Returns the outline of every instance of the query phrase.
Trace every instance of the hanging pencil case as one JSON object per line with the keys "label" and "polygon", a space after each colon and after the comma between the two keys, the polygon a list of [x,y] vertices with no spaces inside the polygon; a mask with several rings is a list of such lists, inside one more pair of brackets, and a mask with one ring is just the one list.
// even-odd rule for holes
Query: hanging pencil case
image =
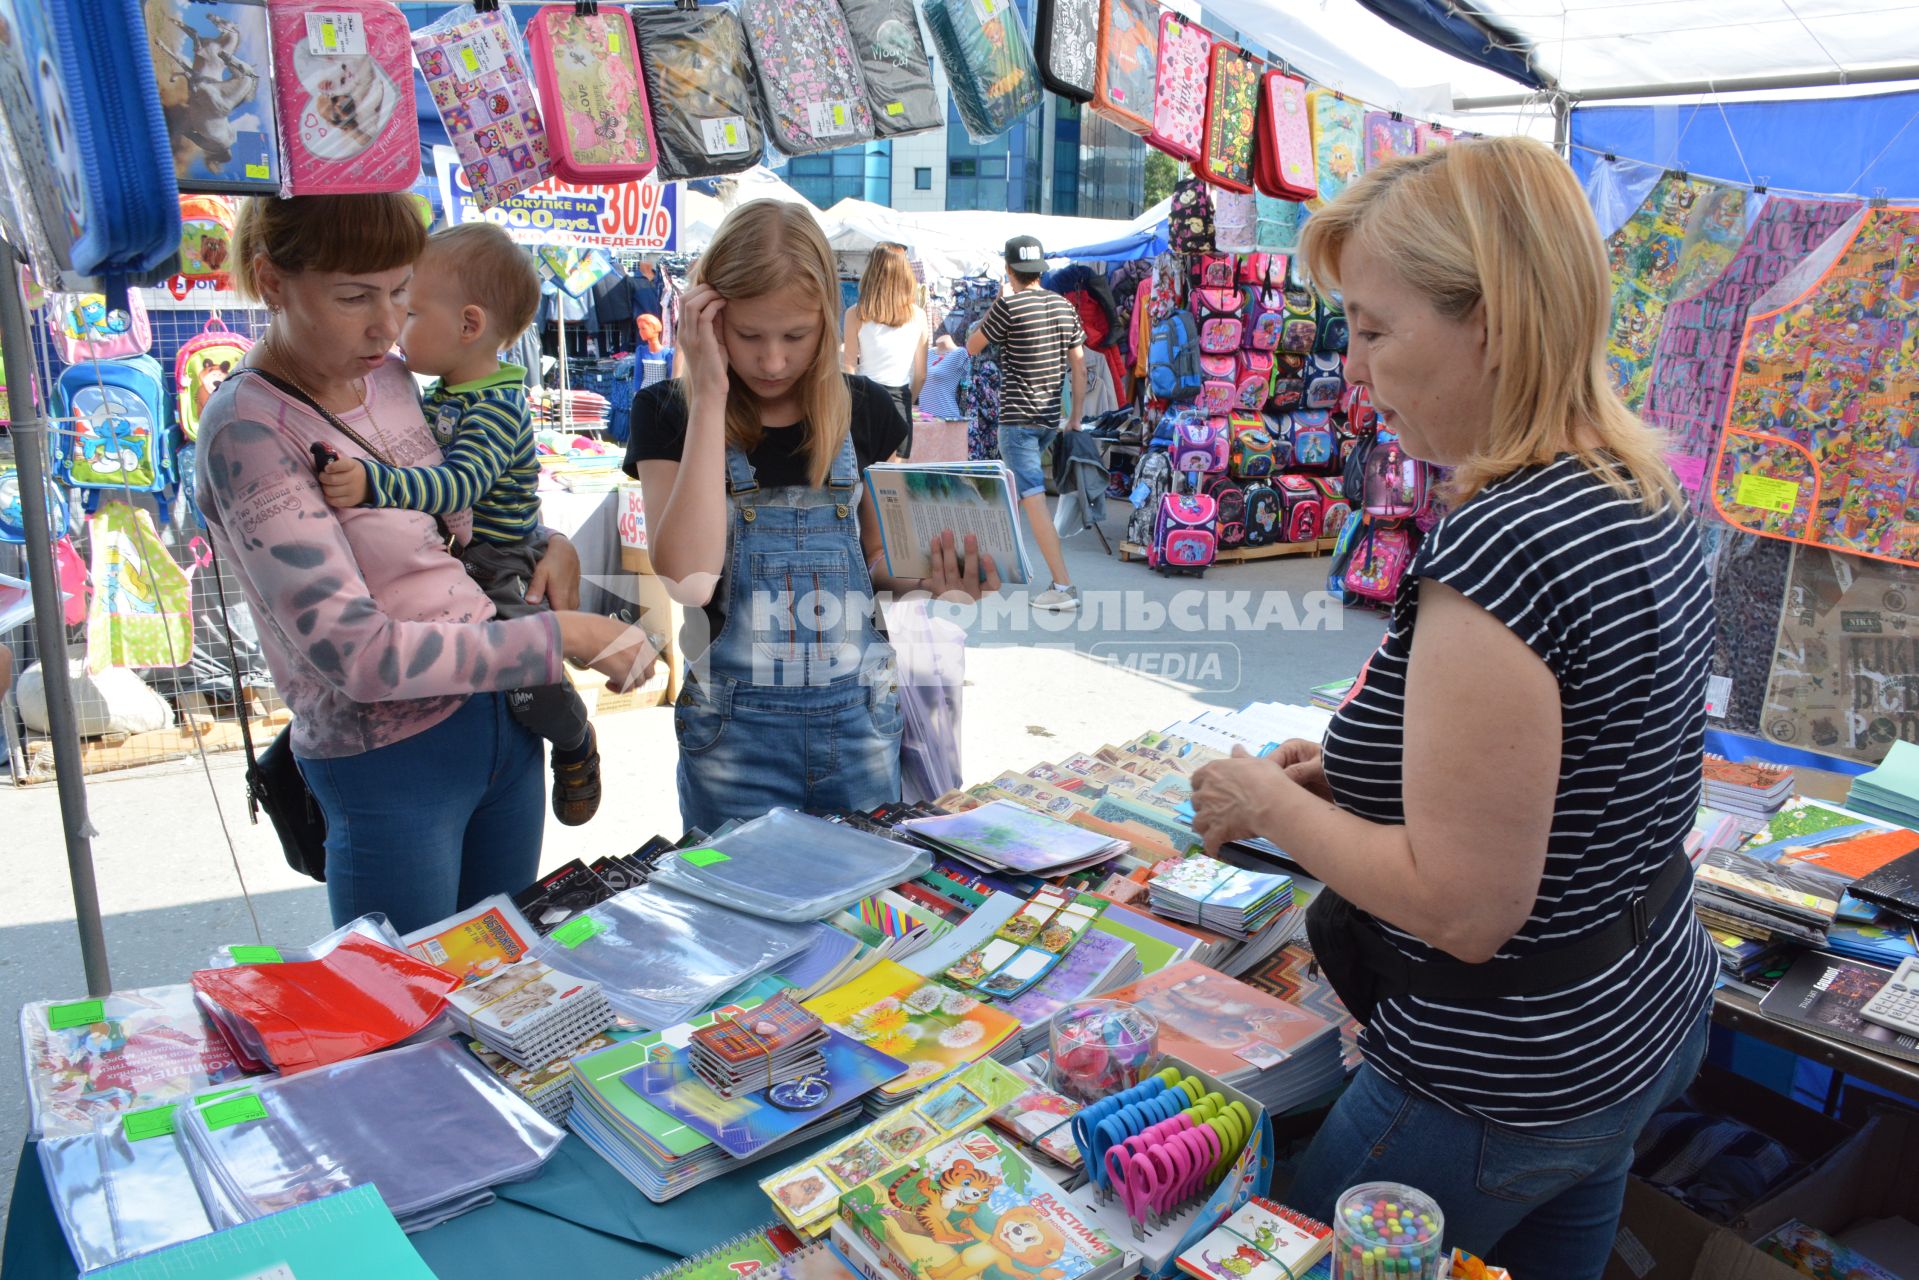
{"label": "hanging pencil case", "polygon": [[1314,199],[1319,193],[1305,82],[1280,70],[1268,70],[1261,76],[1256,126],[1254,178],[1258,190],[1267,196],[1296,201]]}
{"label": "hanging pencil case", "polygon": [[875,133],[883,137],[897,137],[938,129],[946,121],[915,5],[909,0],[839,0],[861,66],[868,104],[873,116]]}
{"label": "hanging pencil case", "polygon": [[1188,164],[1200,159],[1204,141],[1210,72],[1210,54],[1215,39],[1208,31],[1176,13],[1166,12],[1160,16],[1152,131],[1147,134],[1148,143]]}
{"label": "hanging pencil case", "polygon": [[479,208],[489,209],[545,180],[552,168],[541,107],[528,74],[529,63],[513,17],[505,10],[478,11],[472,6],[462,6],[412,36],[416,61]]}
{"label": "hanging pencil case", "polygon": [[414,97],[410,34],[404,16],[390,0],[272,0],[270,5],[275,77],[292,194],[344,194],[406,191],[420,172],[419,136]]}
{"label": "hanging pencil case", "polygon": [[1195,172],[1203,179],[1232,192],[1247,195],[1252,193],[1256,113],[1260,66],[1248,52],[1223,39],[1215,43],[1209,54],[1209,81],[1201,157],[1194,164]]}
{"label": "hanging pencil case", "polygon": [[554,173],[566,181],[587,185],[635,181],[655,170],[658,154],[635,31],[625,10],[588,3],[548,5],[537,12],[529,23],[530,56]]}
{"label": "hanging pencil case", "polygon": [[277,114],[271,78],[272,58],[267,11],[257,0],[146,0],[147,38],[159,88],[160,102],[171,141],[171,160],[181,193],[229,193],[278,194],[281,176]]}
{"label": "hanging pencil case", "polygon": [[740,0],[740,17],[756,69],[763,126],[776,147],[789,155],[809,154],[871,139],[875,131],[852,35],[835,0]]}
{"label": "hanging pencil case", "polygon": [[1159,7],[1155,0],[1102,0],[1099,34],[1099,45],[1092,110],[1128,131],[1143,136],[1152,131],[1157,65]]}
{"label": "hanging pencil case", "polygon": [[1003,134],[1042,101],[1042,88],[1027,34],[1012,0],[926,0],[924,10],[929,30],[951,83],[954,102],[971,141],[983,144]]}
{"label": "hanging pencil case", "polygon": [[629,12],[639,44],[658,151],[658,174],[662,181],[712,177],[748,170],[762,161],[765,145],[758,117],[756,79],[742,23],[732,8],[724,5],[703,5],[692,8],[647,7]]}
{"label": "hanging pencil case", "polygon": [[1036,0],[1035,56],[1043,85],[1054,93],[1077,103],[1091,102],[1096,89],[1100,0]]}
{"label": "hanging pencil case", "polygon": [[1320,201],[1329,202],[1340,194],[1359,176],[1362,141],[1359,106],[1332,90],[1314,89],[1307,94],[1311,122]]}
{"label": "hanging pencil case", "polygon": [[1420,123],[1415,126],[1415,148],[1417,153],[1422,154],[1426,152],[1451,143],[1455,137],[1455,132],[1442,126]]}
{"label": "hanging pencil case", "polygon": [[1365,167],[1369,169],[1397,156],[1411,156],[1418,152],[1416,128],[1413,123],[1404,119],[1396,112],[1366,112],[1363,121],[1365,144]]}

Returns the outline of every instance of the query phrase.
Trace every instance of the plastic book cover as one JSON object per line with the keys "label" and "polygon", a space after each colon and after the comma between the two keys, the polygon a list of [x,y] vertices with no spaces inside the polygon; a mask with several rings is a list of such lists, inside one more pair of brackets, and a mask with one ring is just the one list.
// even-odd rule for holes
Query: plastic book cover
{"label": "plastic book cover", "polygon": [[1050,1178],[987,1128],[975,1128],[909,1161],[886,1170],[841,1198],[841,1218],[883,1259],[891,1260],[902,1274],[934,1280],[949,1276],[1050,1276],[1054,1280],[1073,1280],[1114,1262],[1120,1250],[1105,1232],[1093,1226]]}
{"label": "plastic book cover", "polygon": [[472,983],[524,958],[537,936],[519,910],[503,895],[495,895],[470,909],[407,936],[403,941],[407,951],[466,983]]}
{"label": "plastic book cover", "polygon": [[1071,1118],[1081,1110],[1080,1104],[1054,1091],[1035,1085],[992,1115],[991,1123],[1068,1169],[1079,1169],[1083,1161],[1071,1132]]}
{"label": "plastic book cover", "polygon": [[536,960],[526,960],[449,995],[449,1001],[459,1013],[470,1019],[477,1030],[493,1032],[517,1040],[538,1026],[557,1019],[574,1006],[599,1001],[599,985],[557,971]]}
{"label": "plastic book cover", "polygon": [[84,1133],[126,1112],[172,1102],[245,1074],[223,1036],[202,1015],[189,984],[119,991],[93,1000],[31,1002],[21,1009],[20,1025],[32,1131],[45,1137]]}
{"label": "plastic book cover", "polygon": [[892,961],[881,961],[856,979],[805,1002],[805,1006],[838,1031],[908,1065],[906,1073],[880,1088],[882,1093],[891,1097],[911,1093],[955,1069],[985,1057],[1020,1029],[1017,1019],[973,997],[926,979]]}
{"label": "plastic book cover", "polygon": [[965,813],[941,817],[907,820],[905,828],[963,853],[968,853],[1016,871],[1039,872],[1101,855],[1112,842],[1011,801],[998,801]]}
{"label": "plastic book cover", "polygon": [[148,40],[180,191],[272,191],[280,179],[280,154],[271,77],[272,53],[264,0],[144,0]]}
{"label": "plastic book cover", "polygon": [[540,935],[545,936],[580,912],[613,896],[613,890],[581,861],[576,858],[543,877],[533,885],[513,895],[513,901]]}
{"label": "plastic book cover", "polygon": [[1160,1051],[1180,1058],[1211,1075],[1227,1077],[1243,1072],[1249,1064],[1261,1068],[1277,1064],[1324,1034],[1335,1033],[1329,1021],[1189,959],[1109,994],[1110,998],[1142,1007],[1160,1020]]}

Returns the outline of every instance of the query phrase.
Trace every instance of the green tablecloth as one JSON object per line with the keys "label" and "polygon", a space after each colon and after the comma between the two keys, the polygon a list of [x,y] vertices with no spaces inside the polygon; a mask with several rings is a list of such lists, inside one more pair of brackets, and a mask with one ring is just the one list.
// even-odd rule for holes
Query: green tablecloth
{"label": "green tablecloth", "polygon": [[[705,1184],[663,1205],[653,1204],[575,1137],[569,1135],[537,1180],[497,1189],[497,1202],[410,1237],[436,1275],[452,1280],[492,1274],[538,1276],[555,1274],[555,1259],[565,1259],[565,1273],[615,1280],[633,1280],[711,1247],[740,1232],[774,1220],[774,1212],[756,1179],[804,1157],[842,1135],[837,1132]],[[10,1280],[73,1280],[77,1273],[49,1201],[38,1155],[28,1142],[20,1157],[0,1263],[0,1272]]]}

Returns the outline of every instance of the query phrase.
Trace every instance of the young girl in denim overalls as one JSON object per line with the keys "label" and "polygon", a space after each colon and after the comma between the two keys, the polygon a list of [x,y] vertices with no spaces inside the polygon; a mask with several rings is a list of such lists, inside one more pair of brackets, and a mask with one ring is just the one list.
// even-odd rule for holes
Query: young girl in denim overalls
{"label": "young girl in denim overalls", "polygon": [[[854,390],[841,371],[837,273],[830,250],[807,206],[756,200],[729,213],[695,269],[677,330],[687,422],[679,460],[642,456],[639,461],[653,566],[696,626],[717,611],[712,637],[688,637],[691,676],[674,712],[680,756],[677,778],[683,822],[708,832],[729,818],[751,819],[778,805],[801,810],[864,809],[899,798],[901,713],[892,652],[875,623],[874,595],[918,591],[975,598],[1000,586],[990,559],[942,534],[935,544],[935,577],[900,581],[885,574],[876,517],[862,484],[850,426]],[[804,483],[764,484],[749,459],[770,429],[804,432]]]}

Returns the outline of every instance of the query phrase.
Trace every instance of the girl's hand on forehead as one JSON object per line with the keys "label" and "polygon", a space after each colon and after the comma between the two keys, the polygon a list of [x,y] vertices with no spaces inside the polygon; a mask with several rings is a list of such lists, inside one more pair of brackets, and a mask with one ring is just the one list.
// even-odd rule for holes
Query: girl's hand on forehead
{"label": "girl's hand on forehead", "polygon": [[709,285],[701,284],[689,290],[682,303],[682,330],[680,342],[685,361],[685,374],[691,392],[703,396],[716,396],[723,404],[729,389],[728,358],[720,332],[720,319],[726,300]]}

